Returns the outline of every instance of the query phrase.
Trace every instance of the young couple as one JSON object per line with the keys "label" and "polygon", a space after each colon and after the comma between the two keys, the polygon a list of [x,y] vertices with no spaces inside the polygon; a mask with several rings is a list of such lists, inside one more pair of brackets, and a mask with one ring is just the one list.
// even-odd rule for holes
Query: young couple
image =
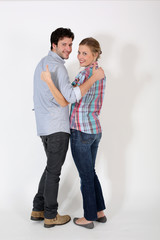
{"label": "young couple", "polygon": [[[102,135],[101,126],[98,118],[103,102],[106,80],[103,69],[99,68],[97,61],[102,52],[98,41],[93,38],[87,38],[82,40],[79,45],[78,54],[78,59],[81,67],[85,69],[78,74],[72,84],[70,83],[67,71],[64,65],[64,59],[68,59],[72,49],[72,43],[74,39],[74,35],[69,28],[57,28],[51,35],[51,49],[46,57],[41,60],[36,68],[34,76],[34,107],[37,129],[37,133],[41,138],[47,158],[47,163],[39,184],[38,191],[33,200],[33,209],[31,215],[32,220],[44,220],[44,227],[50,228],[56,225],[63,225],[71,220],[70,216],[66,215],[62,216],[58,214],[58,204],[57,200],[59,183],[62,166],[65,160],[70,137],[72,155],[81,180],[81,189],[83,200],[84,216],[73,220],[76,225],[91,229],[95,227],[93,221],[97,221],[103,223],[107,220],[104,213],[105,205],[101,186],[95,171],[95,161],[99,143]],[[68,103],[72,103],[71,107],[70,118]]]}

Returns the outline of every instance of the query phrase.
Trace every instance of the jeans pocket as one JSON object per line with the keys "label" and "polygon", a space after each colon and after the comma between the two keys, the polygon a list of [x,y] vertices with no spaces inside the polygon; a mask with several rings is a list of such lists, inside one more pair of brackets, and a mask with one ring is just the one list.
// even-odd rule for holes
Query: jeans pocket
{"label": "jeans pocket", "polygon": [[92,144],[94,142],[96,134],[95,136],[95,134],[91,134],[80,132],[80,137],[81,143],[86,144]]}

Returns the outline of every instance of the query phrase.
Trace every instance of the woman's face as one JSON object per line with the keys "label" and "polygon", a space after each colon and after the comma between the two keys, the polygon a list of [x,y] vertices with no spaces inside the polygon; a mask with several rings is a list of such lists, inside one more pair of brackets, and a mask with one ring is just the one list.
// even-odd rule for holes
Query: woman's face
{"label": "woman's face", "polygon": [[96,61],[96,57],[92,52],[88,46],[84,45],[80,45],[79,48],[77,57],[79,61],[81,67],[86,67],[90,65],[94,62]]}

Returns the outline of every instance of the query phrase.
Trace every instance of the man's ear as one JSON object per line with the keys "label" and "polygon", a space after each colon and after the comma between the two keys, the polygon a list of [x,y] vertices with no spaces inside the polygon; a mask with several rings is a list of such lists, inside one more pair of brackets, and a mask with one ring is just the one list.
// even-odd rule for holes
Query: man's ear
{"label": "man's ear", "polygon": [[57,45],[53,43],[52,44],[52,49],[55,50]]}

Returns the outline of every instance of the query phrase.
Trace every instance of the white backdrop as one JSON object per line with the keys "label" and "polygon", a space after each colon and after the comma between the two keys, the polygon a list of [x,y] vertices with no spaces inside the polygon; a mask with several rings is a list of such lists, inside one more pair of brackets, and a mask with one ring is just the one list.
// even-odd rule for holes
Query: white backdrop
{"label": "white backdrop", "polygon": [[[103,53],[99,64],[104,68],[107,78],[107,87],[101,117],[101,121],[103,129],[103,137],[101,142],[97,159],[97,171],[102,184],[107,207],[106,213],[110,222],[122,211],[136,210],[145,213],[144,218],[148,217],[148,210],[152,217],[155,239],[158,235],[157,227],[159,223],[158,216],[153,213],[160,213],[159,205],[160,197],[160,166],[158,145],[159,141],[158,137],[160,130],[158,122],[160,118],[158,105],[160,85],[159,81],[160,75],[159,65],[160,61],[160,1],[0,1],[0,62],[1,92],[0,96],[1,116],[0,130],[1,134],[1,167],[0,182],[1,196],[0,205],[2,216],[1,220],[5,227],[10,215],[20,217],[17,224],[21,224],[25,216],[28,222],[32,205],[32,200],[37,188],[38,183],[46,162],[41,140],[36,136],[36,129],[33,109],[33,75],[36,65],[43,56],[47,55],[50,47],[50,33],[58,27],[69,27],[76,34],[73,46],[73,51],[66,63],[69,74],[72,81],[80,69],[76,57],[79,42],[84,38],[90,36],[94,37],[100,42]],[[68,213],[72,216],[82,216],[82,204],[79,186],[79,178],[69,149],[62,172],[59,196],[60,213]],[[22,239],[22,235],[18,238],[13,230],[12,238]],[[2,230],[3,239],[10,239]],[[130,235],[129,239],[139,239]],[[23,238],[32,239],[30,235]],[[15,218],[11,219],[16,222]]]}

